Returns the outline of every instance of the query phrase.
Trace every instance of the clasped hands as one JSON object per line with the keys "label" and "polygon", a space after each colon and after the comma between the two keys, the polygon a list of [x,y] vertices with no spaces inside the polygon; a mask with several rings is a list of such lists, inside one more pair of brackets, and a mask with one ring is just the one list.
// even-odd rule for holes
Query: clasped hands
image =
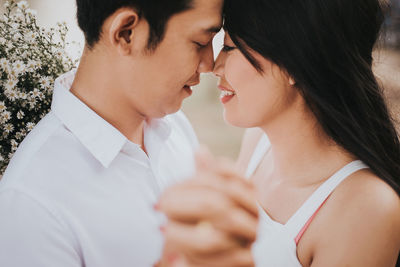
{"label": "clasped hands", "polygon": [[216,161],[209,152],[202,151],[196,156],[197,172],[194,177],[182,183],[169,188],[163,193],[158,204],[158,209],[168,217],[168,223],[161,228],[165,238],[165,247],[162,259],[157,266],[190,267],[198,266],[217,267],[254,266],[251,247],[256,238],[258,219],[258,209],[255,197],[255,190],[252,184],[234,171],[234,165],[225,161]]}

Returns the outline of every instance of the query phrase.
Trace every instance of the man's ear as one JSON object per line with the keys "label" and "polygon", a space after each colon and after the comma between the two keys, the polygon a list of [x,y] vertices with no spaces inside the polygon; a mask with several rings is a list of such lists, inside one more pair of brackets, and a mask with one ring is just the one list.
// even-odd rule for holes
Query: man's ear
{"label": "man's ear", "polygon": [[112,19],[111,24],[109,28],[108,34],[110,42],[113,46],[117,47],[119,52],[123,55],[129,55],[132,51],[132,45],[135,33],[135,28],[139,21],[139,17],[138,13],[131,9],[127,8],[123,8],[116,11],[116,12]]}

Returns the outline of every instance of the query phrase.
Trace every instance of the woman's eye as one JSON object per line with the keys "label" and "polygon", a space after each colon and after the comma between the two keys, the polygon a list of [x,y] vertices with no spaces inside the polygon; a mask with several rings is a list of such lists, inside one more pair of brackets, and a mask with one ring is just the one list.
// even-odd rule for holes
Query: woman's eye
{"label": "woman's eye", "polygon": [[224,52],[228,52],[233,50],[237,47],[227,46],[229,45],[223,45],[222,51]]}

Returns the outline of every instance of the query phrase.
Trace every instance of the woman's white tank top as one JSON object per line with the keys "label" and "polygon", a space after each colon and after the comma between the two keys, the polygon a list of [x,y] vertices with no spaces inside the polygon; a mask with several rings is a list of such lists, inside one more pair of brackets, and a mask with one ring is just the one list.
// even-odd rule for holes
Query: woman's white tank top
{"label": "woman's white tank top", "polygon": [[[329,196],[336,187],[345,179],[353,173],[361,169],[368,168],[365,164],[360,161],[353,161],[341,169],[323,183],[305,202],[285,224],[279,223],[271,219],[261,206],[259,207],[260,215],[259,229],[257,239],[252,248],[255,261],[257,267],[298,267],[302,266],[299,261],[297,255],[297,245],[295,239],[309,220]],[[250,178],[253,174],[262,160],[264,156],[271,146],[267,136],[264,134],[261,138],[248,165],[246,173],[246,177]]]}

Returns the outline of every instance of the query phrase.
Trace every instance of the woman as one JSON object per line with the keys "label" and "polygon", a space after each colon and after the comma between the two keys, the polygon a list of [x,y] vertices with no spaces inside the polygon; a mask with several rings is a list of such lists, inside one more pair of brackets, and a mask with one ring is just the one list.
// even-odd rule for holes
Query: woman
{"label": "woman", "polygon": [[[215,64],[214,72],[220,79],[221,99],[224,105],[224,115],[227,122],[238,127],[257,128],[247,131],[238,163],[239,169],[254,183],[260,212],[258,237],[253,247],[254,259],[257,266],[395,266],[400,248],[400,146],[398,137],[383,98],[381,89],[372,72],[372,52],[383,20],[382,7],[378,0],[258,0],[251,1],[227,0],[224,7],[226,36],[224,47]],[[208,201],[207,194],[227,194],[226,190],[213,186],[211,181],[204,190],[204,197],[196,197],[196,186],[170,189],[175,194],[166,194],[161,202],[162,210],[166,212],[175,233],[192,230],[194,236],[199,229],[210,231],[213,220],[205,215],[187,221],[190,207],[205,207],[200,203]],[[197,244],[193,244],[192,240],[167,239],[167,246],[178,248],[187,259],[201,259]],[[181,213],[174,212],[170,199],[188,195],[185,202],[176,207]],[[214,224],[213,232],[224,232],[223,228]]]}

